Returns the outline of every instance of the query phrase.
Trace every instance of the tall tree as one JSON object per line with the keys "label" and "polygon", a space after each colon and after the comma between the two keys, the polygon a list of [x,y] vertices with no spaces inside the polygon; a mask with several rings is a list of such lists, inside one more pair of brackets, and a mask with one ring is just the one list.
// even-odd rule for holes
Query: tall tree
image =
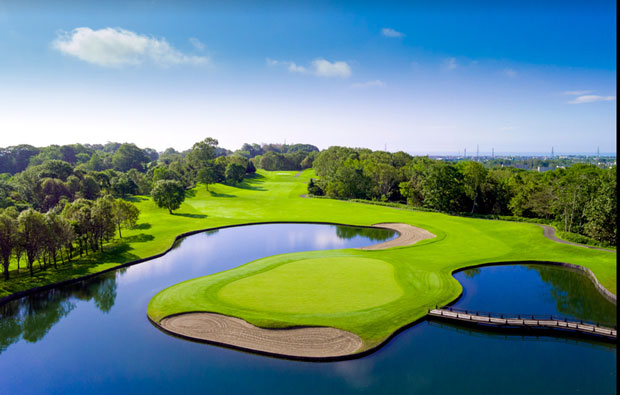
{"label": "tall tree", "polygon": [[244,177],[245,173],[245,167],[237,163],[229,163],[226,168],[225,173],[226,181],[231,184],[234,185],[242,181]]}
{"label": "tall tree", "polygon": [[132,168],[134,168],[140,171],[144,171],[145,164],[149,162],[148,156],[139,148],[134,144],[126,144],[121,145],[113,156],[114,169],[125,172]]}
{"label": "tall tree", "polygon": [[172,211],[178,209],[181,205],[185,198],[185,191],[182,184],[175,180],[160,180],[155,185],[151,193],[152,198],[158,207],[169,209],[168,210],[171,215]]}
{"label": "tall tree", "polygon": [[203,141],[198,142],[193,145],[192,149],[188,155],[188,158],[191,164],[197,169],[199,169],[206,165],[207,161],[214,159],[216,156],[216,148],[219,143],[216,139],[210,137],[206,137]]}
{"label": "tall tree", "polygon": [[0,210],[0,255],[2,259],[2,264],[4,272],[4,279],[9,281],[9,268],[11,255],[18,241],[17,221],[10,215],[4,212],[4,210]]}
{"label": "tall tree", "polygon": [[466,195],[472,200],[472,204],[471,213],[473,214],[476,208],[480,194],[481,194],[482,188],[487,176],[487,171],[480,162],[472,161],[466,161],[462,168],[463,180],[463,184]]}
{"label": "tall tree", "polygon": [[30,275],[33,276],[33,265],[41,250],[44,234],[41,230],[45,228],[45,223],[43,215],[35,210],[31,209],[27,209],[20,214],[18,218],[18,228],[26,255]]}
{"label": "tall tree", "polygon": [[114,206],[113,217],[119,233],[119,237],[122,238],[121,229],[123,227],[127,228],[131,228],[135,226],[139,216],[139,210],[136,206],[129,202],[125,201],[121,199],[116,199]]}

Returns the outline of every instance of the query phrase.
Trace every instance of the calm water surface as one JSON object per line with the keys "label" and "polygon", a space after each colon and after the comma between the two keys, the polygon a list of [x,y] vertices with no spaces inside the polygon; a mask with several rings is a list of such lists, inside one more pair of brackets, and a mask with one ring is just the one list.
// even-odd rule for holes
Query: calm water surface
{"label": "calm water surface", "polygon": [[[164,257],[98,277],[79,286],[64,287],[10,303],[0,308],[0,393],[140,393],[144,392],[235,393],[487,393],[499,391],[503,393],[615,393],[616,347],[607,343],[549,337],[533,338],[492,334],[451,325],[423,322],[404,331],[376,353],[357,360],[329,363],[311,363],[281,360],[183,340],[167,335],[153,327],[146,318],[146,307],[152,296],[164,288],[184,280],[232,268],[252,260],[275,254],[320,249],[358,247],[393,238],[393,232],[340,226],[296,224],[276,224],[231,228],[187,237]],[[615,320],[600,294],[587,291],[593,285],[575,272],[565,277],[561,271],[550,276],[541,266],[504,266],[483,268],[456,274],[466,289],[457,306],[492,311],[557,313],[590,319]],[[497,280],[505,285],[497,289]]]}

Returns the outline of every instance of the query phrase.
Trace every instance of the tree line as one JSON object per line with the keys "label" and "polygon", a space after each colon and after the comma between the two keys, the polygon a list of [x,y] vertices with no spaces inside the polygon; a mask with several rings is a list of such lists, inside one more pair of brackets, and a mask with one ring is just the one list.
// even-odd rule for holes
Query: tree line
{"label": "tree line", "polygon": [[90,252],[102,251],[104,243],[114,239],[116,231],[122,239],[122,228],[130,228],[136,225],[140,211],[131,203],[121,199],[115,199],[108,195],[93,201],[81,198],[67,203],[63,207],[57,206],[44,213],[31,208],[18,212],[15,207],[0,209],[0,254],[5,281],[10,279],[10,262],[14,259],[19,273],[21,260],[24,258],[31,277],[34,275],[35,264],[37,261],[41,272],[51,266],[58,269],[59,259],[61,264],[70,264],[73,257],[86,255]]}
{"label": "tree line", "polygon": [[541,172],[509,167],[490,167],[473,160],[456,163],[422,157],[413,157],[403,152],[392,153],[342,147],[331,147],[320,152],[313,162],[313,167],[318,178],[310,181],[308,188],[310,194],[335,198],[365,199],[389,202],[402,202],[415,207],[444,212],[478,215],[510,216],[543,220],[554,223],[560,230],[583,235],[612,245],[616,245],[616,167],[603,168],[590,164],[576,164],[570,167]]}

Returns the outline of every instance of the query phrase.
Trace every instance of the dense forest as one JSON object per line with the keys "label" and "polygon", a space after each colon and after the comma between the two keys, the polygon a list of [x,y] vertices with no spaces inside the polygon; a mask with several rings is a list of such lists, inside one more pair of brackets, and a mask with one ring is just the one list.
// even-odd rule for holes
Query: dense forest
{"label": "dense forest", "polygon": [[108,143],[104,145],[56,145],[40,148],[27,145],[0,148],[0,254],[4,275],[8,279],[10,262],[24,261],[32,276],[37,261],[39,271],[65,263],[70,264],[72,258],[99,251],[117,236],[122,239],[122,229],[136,225],[139,213],[130,201],[132,195],[151,195],[155,203],[172,214],[183,202],[186,192],[199,182],[207,186],[216,183],[239,184],[259,168],[267,170],[299,170],[313,168],[318,178],[310,180],[308,190],[311,195],[343,199],[361,199],[379,204],[406,204],[415,208],[464,215],[487,216],[552,223],[568,237],[578,241],[596,241],[606,245],[616,245],[616,167],[604,168],[589,164],[579,164],[544,172],[533,171],[471,160],[452,162],[412,156],[403,152],[391,153],[366,149],[331,147],[322,151],[310,144],[245,144],[235,152],[219,147],[216,139],[207,138],[182,153],[170,147],[161,153],[149,148],[142,149],[133,144]]}

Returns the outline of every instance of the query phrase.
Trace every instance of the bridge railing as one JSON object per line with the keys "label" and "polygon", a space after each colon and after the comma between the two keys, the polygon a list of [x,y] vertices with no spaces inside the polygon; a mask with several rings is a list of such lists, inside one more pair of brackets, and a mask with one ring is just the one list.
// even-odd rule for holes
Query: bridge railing
{"label": "bridge railing", "polygon": [[475,310],[465,309],[448,306],[440,307],[436,306],[435,309],[446,310],[451,312],[486,317],[504,319],[517,319],[543,321],[554,321],[576,323],[595,327],[612,328],[616,330],[616,323],[596,322],[560,316],[537,314],[521,314],[499,313],[490,312],[479,310]]}

